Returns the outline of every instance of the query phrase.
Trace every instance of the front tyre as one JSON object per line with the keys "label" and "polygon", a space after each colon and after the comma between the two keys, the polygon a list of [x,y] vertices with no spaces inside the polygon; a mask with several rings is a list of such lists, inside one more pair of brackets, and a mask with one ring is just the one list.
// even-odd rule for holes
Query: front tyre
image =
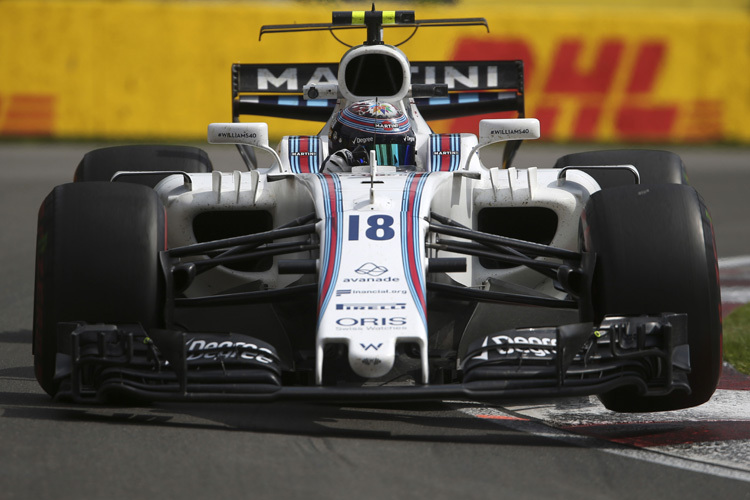
{"label": "front tyre", "polygon": [[[151,172],[158,171],[169,172],[208,173],[212,172],[212,164],[206,152],[200,148],[187,146],[151,145],[126,145],[102,148],[91,151],[84,155],[75,172],[74,177],[74,182],[110,181],[116,172],[121,171]],[[127,182],[143,184],[153,188],[165,175],[143,175],[124,178]]]}
{"label": "front tyre", "polygon": [[[562,168],[570,166],[579,167],[611,165],[633,165],[639,171],[640,185],[673,184],[688,184],[688,179],[685,167],[680,156],[672,152],[656,150],[624,149],[622,150],[610,150],[592,151],[569,154],[559,158],[555,164],[555,168]],[[580,168],[595,179],[603,189],[624,185],[632,185],[632,175],[621,170],[613,169],[592,169]]]}
{"label": "front tyre", "polygon": [[126,183],[86,182],[58,185],[41,204],[38,221],[33,338],[33,352],[36,377],[43,389],[53,397],[58,391],[59,381],[54,378],[58,348],[56,329],[60,321],[85,321],[89,323],[140,323],[146,328],[160,325],[164,299],[164,287],[157,254],[166,247],[164,208],[155,191],[144,186]]}
{"label": "front tyre", "polygon": [[722,342],[721,305],[717,261],[713,231],[707,208],[698,194],[692,187],[676,184],[650,186],[623,186],[597,192],[589,199],[582,216],[582,245],[585,251],[596,253],[596,264],[591,293],[591,312],[592,318],[582,318],[598,324],[605,315],[635,315],[669,313],[687,313],[691,371],[688,378],[692,392],[688,394],[675,392],[665,396],[641,396],[632,388],[622,388],[599,395],[607,409],[624,412],[666,411],[696,406],[708,401],[717,386],[722,364],[721,346]]}

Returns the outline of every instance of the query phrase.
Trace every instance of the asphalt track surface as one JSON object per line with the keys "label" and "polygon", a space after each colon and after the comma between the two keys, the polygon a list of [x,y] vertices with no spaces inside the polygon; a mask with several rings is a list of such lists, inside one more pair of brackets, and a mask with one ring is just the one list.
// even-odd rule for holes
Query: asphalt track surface
{"label": "asphalt track surface", "polygon": [[[96,144],[0,143],[0,334],[0,498],[162,498],[515,498],[722,498],[750,498],[750,385],[747,378],[726,371],[719,391],[709,404],[684,412],[624,415],[607,412],[593,399],[508,403],[502,406],[451,402],[376,406],[281,403],[249,406],[230,404],[158,404],[140,407],[99,407],[77,406],[50,400],[34,381],[31,353],[31,325],[35,231],[37,207],[53,186],[70,180],[79,158]],[[741,148],[677,148],[687,165],[692,184],[702,193],[713,215],[723,276],[729,278],[725,296],[734,305],[750,300],[750,196],[750,150]],[[550,166],[557,156],[586,148],[544,145],[524,146],[516,166]],[[241,166],[232,147],[208,147],[213,162],[224,171]]]}

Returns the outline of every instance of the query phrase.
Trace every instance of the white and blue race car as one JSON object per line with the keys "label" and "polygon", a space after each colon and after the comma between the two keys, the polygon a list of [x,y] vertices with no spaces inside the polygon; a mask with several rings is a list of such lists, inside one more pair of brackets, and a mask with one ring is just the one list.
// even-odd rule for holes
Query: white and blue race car
{"label": "white and blue race car", "polygon": [[[618,411],[654,411],[689,407],[708,401],[716,387],[721,369],[721,315],[716,253],[710,218],[702,199],[688,183],[680,157],[669,152],[638,150],[593,151],[564,156],[548,168],[515,168],[512,161],[522,140],[540,137],[539,121],[525,116],[522,61],[411,62],[399,48],[383,43],[383,27],[486,26],[484,19],[417,20],[413,11],[374,11],[334,12],[332,23],[264,26],[262,33],[366,28],[366,42],[349,49],[337,64],[237,64],[232,67],[233,122],[208,125],[208,142],[236,145],[247,169],[230,173],[215,170],[203,149],[181,146],[118,146],[91,151],[79,163],[73,182],[56,187],[44,201],[39,213],[33,342],[36,376],[49,395],[85,403],[117,400],[262,401],[286,399],[384,401],[439,399],[493,400],[598,395],[608,408]],[[296,118],[324,122],[316,135],[284,136],[274,149],[269,146],[268,124],[241,120],[248,115]],[[430,120],[514,111],[516,118],[480,120],[478,135],[433,133]]]}

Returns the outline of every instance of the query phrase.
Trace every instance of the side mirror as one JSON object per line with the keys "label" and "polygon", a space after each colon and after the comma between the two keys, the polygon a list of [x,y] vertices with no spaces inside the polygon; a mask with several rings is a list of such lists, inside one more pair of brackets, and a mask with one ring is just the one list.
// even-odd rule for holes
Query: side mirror
{"label": "side mirror", "polygon": [[267,123],[259,122],[254,123],[213,123],[208,125],[207,139],[210,144],[233,144],[238,145],[241,155],[247,166],[251,170],[257,167],[257,162],[253,151],[240,146],[249,146],[252,148],[257,148],[267,152],[272,155],[279,168],[281,168],[281,161],[276,151],[269,146],[268,133],[268,127]]}
{"label": "side mirror", "polygon": [[[480,120],[479,127],[479,136],[477,145],[473,148],[466,160],[465,169],[468,169],[473,155],[477,153],[479,149],[489,145],[510,141],[518,141],[526,139],[538,139],[540,136],[540,123],[538,119],[532,118],[518,118],[514,119],[490,119]],[[512,158],[514,152],[517,148],[520,142],[510,142],[505,147],[503,163],[504,166],[508,164],[505,157]],[[510,150],[511,152],[510,156],[507,155]]]}
{"label": "side mirror", "polygon": [[512,140],[537,139],[540,137],[540,123],[538,119],[532,118],[519,118],[517,119],[489,119],[481,120],[479,124],[479,136],[478,143],[479,147],[485,146],[490,144]]}

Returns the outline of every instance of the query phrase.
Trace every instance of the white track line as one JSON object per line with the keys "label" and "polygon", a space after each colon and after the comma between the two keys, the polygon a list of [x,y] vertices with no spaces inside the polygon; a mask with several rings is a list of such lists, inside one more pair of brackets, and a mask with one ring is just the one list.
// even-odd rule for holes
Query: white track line
{"label": "white track line", "polygon": [[747,281],[747,286],[721,286],[721,292],[722,302],[730,304],[741,304],[750,303],[750,255],[746,255],[719,259],[718,263],[721,274],[727,274],[721,278],[734,283],[741,284]]}
{"label": "white track line", "polygon": [[745,256],[738,256],[734,257],[722,258],[718,259],[719,269],[731,269],[741,267],[750,267],[750,254]]}
{"label": "white track line", "polygon": [[[692,472],[703,473],[725,478],[750,482],[750,472],[674,456],[649,449],[637,448],[593,437],[585,436],[565,431],[552,427],[533,418],[526,420],[519,419],[517,414],[506,413],[496,408],[485,408],[480,405],[476,407],[460,407],[456,409],[460,412],[495,423],[519,432],[523,432],[567,443],[572,445],[595,449],[603,452],[656,464],[668,466]],[[493,415],[510,417],[508,419],[494,420],[479,415]],[[601,445],[606,442],[606,446]]]}
{"label": "white track line", "polygon": [[730,286],[721,288],[721,299],[723,303],[740,304],[744,304],[750,302],[750,287],[738,287]]}

